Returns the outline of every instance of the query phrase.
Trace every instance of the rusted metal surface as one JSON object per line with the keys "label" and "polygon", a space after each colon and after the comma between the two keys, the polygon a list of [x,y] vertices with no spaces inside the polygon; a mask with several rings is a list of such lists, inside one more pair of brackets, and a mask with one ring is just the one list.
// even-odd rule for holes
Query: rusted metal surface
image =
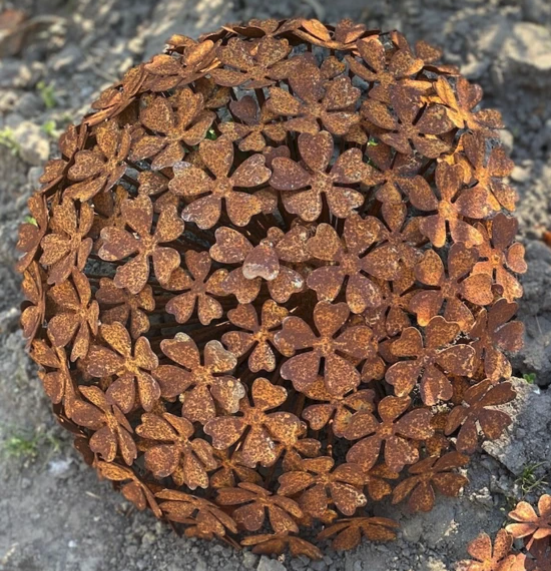
{"label": "rusted metal surface", "polygon": [[[302,527],[325,526],[318,539],[331,539],[336,549],[353,549],[361,539],[388,541],[396,537],[396,523],[370,515],[373,503],[389,496],[421,512],[433,508],[436,492],[455,497],[467,480],[460,471],[479,444],[479,427],[487,439],[499,437],[510,417],[494,408],[514,398],[508,354],[522,346],[523,326],[513,318],[522,289],[516,276],[526,271],[523,247],[516,242],[515,193],[506,180],[513,166],[498,141],[499,113],[478,108],[483,92],[440,61],[441,51],[421,41],[412,47],[398,31],[386,35],[346,19],[333,27],[312,19],[235,23],[195,40],[178,35],[169,39],[166,52],[130,70],[119,83],[103,92],[81,124],[69,126],[60,141],[61,157],[47,162],[40,191],[29,199],[30,215],[22,226],[18,243],[24,295],[21,324],[46,392],[86,458],[134,504],[176,524],[190,536],[238,541],[257,552],[321,557],[320,549],[300,537]],[[482,538],[470,551],[480,561],[502,556]],[[523,530],[540,523],[526,510],[516,512]]]}

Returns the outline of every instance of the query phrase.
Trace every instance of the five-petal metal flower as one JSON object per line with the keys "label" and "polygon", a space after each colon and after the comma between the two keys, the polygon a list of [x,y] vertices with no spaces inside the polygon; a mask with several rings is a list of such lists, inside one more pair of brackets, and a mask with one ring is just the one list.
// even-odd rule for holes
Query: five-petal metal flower
{"label": "five-petal metal flower", "polygon": [[353,148],[343,152],[327,173],[334,150],[334,141],[330,133],[323,131],[315,135],[303,133],[298,136],[298,149],[306,167],[288,158],[278,157],[272,161],[273,174],[270,180],[270,185],[277,190],[283,191],[283,202],[288,213],[296,214],[308,223],[317,220],[322,213],[324,195],[330,211],[336,218],[347,218],[364,203],[364,196],[349,185],[355,185],[362,180],[363,166],[361,150]]}
{"label": "five-petal metal flower", "polygon": [[296,433],[297,427],[302,425],[301,421],[294,415],[288,412],[280,411],[267,414],[267,411],[278,408],[287,399],[287,391],[282,387],[274,385],[264,378],[257,378],[252,385],[251,391],[253,406],[244,399],[241,403],[241,410],[242,416],[220,416],[209,421],[204,427],[205,433],[211,437],[214,448],[221,450],[227,449],[238,441],[244,436],[243,445],[241,449],[241,459],[247,465],[254,467],[259,463],[263,466],[269,466],[275,462],[278,456],[276,440],[284,438],[287,433]]}
{"label": "five-petal metal flower", "polygon": [[48,267],[48,284],[59,284],[68,278],[75,266],[82,272],[93,246],[93,241],[88,235],[92,227],[94,214],[93,208],[87,203],[83,203],[78,213],[75,203],[67,198],[61,202],[53,207],[53,214],[50,226],[51,232],[46,234],[41,242],[42,252],[39,262],[43,265]]}
{"label": "five-petal metal flower", "polygon": [[323,516],[332,502],[344,516],[353,516],[358,507],[364,506],[368,501],[362,491],[364,480],[364,473],[359,465],[344,463],[335,467],[335,462],[331,457],[322,456],[315,458],[302,460],[297,469],[282,474],[279,478],[278,494],[289,496],[299,495],[298,503],[304,513],[317,517]]}
{"label": "five-petal metal flower", "polygon": [[308,276],[307,283],[308,287],[316,292],[319,300],[334,301],[341,289],[345,278],[347,278],[346,293],[347,304],[352,313],[359,314],[369,308],[377,307],[382,303],[382,298],[379,288],[366,276],[362,272],[363,268],[361,255],[377,240],[380,228],[375,219],[371,218],[362,219],[357,215],[353,215],[345,220],[342,241],[332,226],[322,223],[317,227],[315,236],[309,239],[307,246],[308,251],[314,259],[331,264],[313,270]]}
{"label": "five-petal metal flower", "polygon": [[361,540],[362,536],[371,541],[390,541],[396,538],[396,530],[399,526],[396,522],[390,519],[381,517],[365,517],[357,516],[352,518],[341,519],[326,528],[318,534],[317,539],[328,539],[335,536],[332,542],[333,549],[338,550],[351,550],[358,546]]}
{"label": "five-petal metal flower", "polygon": [[[350,315],[350,311],[345,303],[332,304],[324,301],[317,303],[313,313],[313,318],[319,337],[315,335],[310,326],[299,317],[291,316],[284,318],[282,330],[275,335],[276,346],[283,352],[301,350],[310,348],[311,350],[292,357],[283,364],[280,373],[283,378],[292,381],[295,389],[301,391],[307,388],[317,380],[322,358],[324,381],[329,392],[342,395],[360,384],[360,375],[353,363],[375,356],[377,344],[370,329],[361,325],[350,327],[338,334]],[[344,354],[347,358],[339,355]]]}
{"label": "five-petal metal flower", "polygon": [[206,423],[217,416],[217,406],[227,413],[236,413],[239,409],[239,403],[246,393],[241,382],[228,374],[235,369],[237,362],[235,355],[225,349],[219,341],[213,340],[205,344],[202,355],[193,339],[185,333],[179,332],[174,338],[161,340],[161,350],[170,360],[181,366],[161,364],[153,373],[161,388],[161,394],[168,399],[179,395],[182,404],[182,415],[192,422]]}
{"label": "five-petal metal flower", "polygon": [[168,206],[160,213],[153,233],[151,232],[154,218],[153,204],[150,198],[144,195],[140,195],[134,199],[126,199],[121,206],[122,211],[126,224],[136,233],[137,237],[128,231],[115,227],[107,227],[102,230],[101,235],[103,242],[99,252],[99,257],[106,261],[118,261],[126,258],[133,254],[137,255],[122,266],[118,266],[114,280],[115,287],[126,288],[131,294],[138,294],[145,286],[150,275],[149,258],[153,261],[154,274],[161,284],[167,284],[172,273],[180,264],[180,254],[173,248],[160,246],[164,243],[175,241],[184,231],[184,223],[177,215],[175,207]]}
{"label": "five-petal metal flower", "polygon": [[414,359],[397,362],[390,366],[385,375],[386,381],[393,386],[396,396],[401,397],[409,395],[419,383],[421,397],[424,403],[429,406],[434,406],[442,400],[446,401],[451,399],[453,395],[453,388],[447,374],[463,376],[470,376],[474,373],[475,359],[475,349],[468,345],[458,344],[453,346],[453,341],[459,336],[460,330],[458,323],[446,321],[442,316],[434,316],[425,328],[425,344],[421,333],[413,326],[402,331],[400,338],[393,342],[390,348],[391,352],[397,357],[410,357]]}
{"label": "five-petal metal flower", "polygon": [[116,379],[109,385],[106,394],[124,413],[128,413],[134,407],[136,399],[136,392],[140,403],[144,410],[149,411],[153,408],[161,395],[161,391],[157,382],[149,373],[158,367],[158,357],[152,350],[148,339],[142,336],[136,339],[133,347],[130,335],[125,327],[117,321],[110,325],[106,324],[101,325],[100,330],[101,336],[111,348],[100,345],[91,345],[86,363],[86,370],[92,377],[104,377],[116,374]]}
{"label": "five-petal metal flower", "polygon": [[517,523],[508,524],[506,529],[515,539],[520,538],[525,538],[529,547],[536,541],[551,537],[551,495],[545,494],[538,499],[538,515],[532,506],[528,502],[524,501],[519,502],[512,511],[507,515]]}
{"label": "five-petal metal flower", "polygon": [[446,454],[440,458],[434,456],[430,456],[409,467],[408,471],[410,476],[398,484],[393,492],[392,503],[396,504],[402,501],[409,495],[408,506],[412,512],[427,512],[433,509],[435,501],[435,489],[445,496],[454,497],[458,496],[460,491],[468,482],[467,476],[451,471],[465,466],[469,461],[468,457],[454,451]]}
{"label": "five-petal metal flower", "polygon": [[96,292],[95,297],[100,306],[100,315],[102,323],[111,324],[115,322],[119,322],[126,326],[130,320],[129,330],[133,339],[136,339],[148,331],[150,327],[150,322],[147,314],[155,310],[156,304],[151,285],[147,285],[139,292],[135,294],[130,293],[124,289],[117,288],[112,280],[108,278],[101,278],[99,282],[99,288]]}
{"label": "five-petal metal flower", "polygon": [[445,432],[448,436],[460,428],[456,445],[458,451],[470,454],[475,452],[478,442],[477,422],[487,438],[491,440],[498,438],[512,421],[511,417],[506,412],[488,407],[506,404],[515,398],[516,393],[509,382],[504,383],[493,386],[491,380],[487,379],[469,388],[464,394],[464,405],[454,407],[448,416]]}
{"label": "five-petal metal flower", "polygon": [[196,223],[200,229],[211,229],[221,217],[223,202],[228,216],[233,224],[240,227],[248,225],[252,217],[262,212],[263,202],[257,195],[234,189],[239,188],[251,189],[266,184],[272,172],[265,166],[265,157],[260,154],[251,155],[230,174],[234,160],[234,147],[229,139],[223,137],[216,140],[203,140],[199,147],[199,153],[205,168],[186,163],[175,164],[175,176],[168,185],[172,192],[189,200],[189,204],[185,207],[182,215],[185,221]]}
{"label": "five-petal metal flower", "polygon": [[302,518],[302,512],[299,506],[295,501],[280,494],[272,494],[264,488],[252,483],[243,482],[232,488],[222,488],[218,490],[217,503],[223,506],[241,506],[233,510],[232,517],[239,525],[250,531],[259,531],[264,524],[267,512],[269,523],[275,533],[298,533],[298,528],[295,518]]}
{"label": "five-petal metal flower", "polygon": [[490,233],[485,227],[479,226],[483,241],[478,249],[481,260],[477,262],[473,268],[473,274],[487,274],[503,289],[503,297],[510,303],[515,299],[523,296],[523,289],[517,278],[511,273],[524,274],[527,270],[527,265],[524,259],[524,246],[514,240],[518,230],[518,220],[506,216],[502,213],[498,213],[490,222]]}
{"label": "five-petal metal flower", "polygon": [[141,419],[141,424],[136,427],[136,433],[146,440],[147,448],[145,454],[145,466],[158,478],[172,477],[178,486],[185,485],[193,490],[198,487],[207,488],[209,483],[208,471],[214,470],[217,466],[211,445],[202,438],[192,438],[195,431],[193,425],[187,419],[164,412],[161,416],[151,413],[144,413]]}
{"label": "five-petal metal flower", "polygon": [[125,463],[131,467],[138,454],[136,445],[132,436],[133,430],[130,424],[117,405],[113,404],[105,393],[98,386],[80,386],[79,391],[89,402],[78,399],[74,402],[71,418],[77,425],[85,427],[94,431],[89,442],[90,449],[100,455],[101,459],[107,462],[113,462],[119,452]]}
{"label": "five-petal metal flower", "polygon": [[426,409],[415,409],[408,412],[412,400],[408,397],[401,397],[387,396],[379,402],[377,409],[381,422],[368,410],[359,411],[353,415],[344,431],[344,437],[350,440],[361,439],[348,450],[346,458],[348,462],[360,464],[366,472],[375,465],[379,457],[384,442],[384,463],[392,470],[400,472],[406,464],[413,464],[419,459],[419,451],[412,441],[428,439],[435,432],[430,424],[432,413]]}
{"label": "five-petal metal flower", "polygon": [[460,325],[462,331],[469,331],[474,323],[474,316],[465,301],[480,306],[489,305],[494,299],[492,288],[492,278],[486,274],[481,273],[477,274],[472,273],[473,268],[480,256],[476,248],[467,249],[463,244],[455,244],[450,247],[447,262],[448,276],[443,262],[438,254],[433,250],[427,250],[421,260],[415,268],[416,277],[421,283],[434,289],[425,289],[416,293],[410,300],[409,309],[417,315],[417,321],[420,326],[426,326],[432,318],[439,313],[445,300],[444,316],[446,320],[456,322]]}
{"label": "five-petal metal flower", "polygon": [[236,357],[240,357],[250,352],[248,359],[249,369],[254,373],[264,370],[270,372],[275,369],[277,359],[273,348],[275,344],[274,341],[275,329],[280,327],[283,320],[288,314],[288,309],[279,306],[272,300],[268,300],[263,305],[261,311],[261,322],[259,323],[257,312],[253,305],[247,304],[228,311],[228,318],[233,325],[240,328],[240,330],[227,332],[222,337],[222,341]]}
{"label": "five-petal metal flower", "polygon": [[131,136],[128,128],[121,129],[114,119],[98,126],[95,132],[97,147],[91,150],[85,149],[76,152],[74,164],[68,169],[68,179],[74,183],[66,189],[64,196],[73,200],[88,201],[102,191],[107,192],[122,178],[127,169],[126,161],[131,145]]}
{"label": "five-petal metal flower", "polygon": [[204,139],[215,118],[214,112],[203,109],[203,95],[194,93],[186,88],[179,92],[172,101],[161,96],[157,97],[150,102],[140,111],[140,120],[143,126],[157,135],[151,135],[144,131],[143,135],[133,144],[129,158],[134,161],[146,159],[151,159],[151,169],[158,170],[173,166],[184,158],[185,150],[183,143],[189,147],[197,145]]}

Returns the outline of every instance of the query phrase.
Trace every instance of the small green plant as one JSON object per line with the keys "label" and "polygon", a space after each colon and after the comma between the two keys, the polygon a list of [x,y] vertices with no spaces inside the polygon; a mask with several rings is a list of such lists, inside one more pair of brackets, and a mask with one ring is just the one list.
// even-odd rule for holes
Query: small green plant
{"label": "small green plant", "polygon": [[545,479],[545,476],[539,477],[537,475],[538,468],[542,467],[544,463],[529,463],[524,466],[523,470],[515,482],[519,487],[522,493],[523,497],[536,490],[542,489],[549,484]]}
{"label": "small green plant", "polygon": [[27,431],[13,431],[0,446],[0,449],[4,457],[17,459],[27,461],[34,461],[38,456],[42,445],[46,445],[48,457],[60,449],[60,442],[58,438],[48,432],[37,431],[32,433]]}
{"label": "small green plant", "polygon": [[206,138],[210,140],[215,140],[217,139],[217,135],[214,129],[212,128],[211,128],[207,131]]}
{"label": "small green plant", "polygon": [[38,226],[37,221],[35,218],[29,215],[28,215],[24,217],[24,223],[33,224],[31,225]]}
{"label": "small green plant", "polygon": [[534,373],[527,373],[523,374],[523,379],[529,384],[534,384],[536,380],[536,374]]}
{"label": "small green plant", "polygon": [[39,81],[37,85],[37,89],[47,109],[51,109],[56,106],[57,102],[55,95],[55,90],[53,85],[49,83],[47,84],[43,81]]}
{"label": "small green plant", "polygon": [[43,132],[47,135],[52,138],[57,138],[58,134],[57,128],[57,124],[55,120],[48,120],[43,124],[41,128]]}
{"label": "small green plant", "polygon": [[13,155],[18,155],[20,148],[19,143],[15,139],[13,130],[9,127],[4,127],[0,132],[0,145],[8,148]]}

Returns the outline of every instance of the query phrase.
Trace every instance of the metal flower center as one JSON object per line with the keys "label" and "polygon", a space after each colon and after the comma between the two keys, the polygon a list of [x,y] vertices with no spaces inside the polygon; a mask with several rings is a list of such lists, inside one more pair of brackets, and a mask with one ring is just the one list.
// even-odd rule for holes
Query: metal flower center
{"label": "metal flower center", "polygon": [[377,433],[379,437],[383,439],[387,439],[393,436],[395,431],[395,428],[392,422],[383,422],[378,428]]}
{"label": "metal flower center", "polygon": [[312,177],[310,182],[312,189],[319,193],[326,193],[330,191],[333,186],[332,180],[327,174],[320,172],[316,172]]}
{"label": "metal flower center", "polygon": [[228,178],[221,178],[216,181],[213,191],[213,194],[220,197],[227,196],[232,192],[233,186],[231,182]]}
{"label": "metal flower center", "polygon": [[342,256],[340,261],[340,265],[344,273],[348,275],[354,275],[358,273],[361,269],[360,265],[360,261],[358,256],[351,254],[347,253]]}
{"label": "metal flower center", "polygon": [[441,217],[447,220],[450,220],[456,218],[456,211],[455,207],[452,203],[448,201],[442,200],[439,204],[438,211]]}

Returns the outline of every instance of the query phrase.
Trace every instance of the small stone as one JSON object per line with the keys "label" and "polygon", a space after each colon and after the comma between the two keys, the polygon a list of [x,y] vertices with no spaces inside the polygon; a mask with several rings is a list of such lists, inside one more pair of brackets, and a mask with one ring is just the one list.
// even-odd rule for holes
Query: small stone
{"label": "small stone", "polygon": [[156,541],[156,536],[153,532],[149,531],[149,532],[145,533],[142,538],[142,546],[148,546],[152,544]]}
{"label": "small stone", "polygon": [[41,129],[39,126],[29,121],[22,121],[13,131],[13,137],[17,144],[20,157],[29,164],[37,166],[45,162],[48,158],[50,151],[50,144],[46,134]]}
{"label": "small stone", "polygon": [[258,560],[258,556],[250,551],[244,551],[242,559],[243,559],[243,566],[247,569],[253,569],[255,566]]}
{"label": "small stone", "polygon": [[511,179],[517,182],[524,183],[529,181],[531,177],[531,173],[529,169],[525,169],[519,166],[515,166],[511,174]]}
{"label": "small stone", "polygon": [[275,559],[271,559],[265,556],[262,556],[259,563],[257,567],[257,571],[286,571],[285,566],[280,562]]}
{"label": "small stone", "polygon": [[509,154],[510,153],[511,153],[513,149],[514,143],[514,136],[510,131],[506,129],[503,129],[499,131],[500,138],[503,145]]}

